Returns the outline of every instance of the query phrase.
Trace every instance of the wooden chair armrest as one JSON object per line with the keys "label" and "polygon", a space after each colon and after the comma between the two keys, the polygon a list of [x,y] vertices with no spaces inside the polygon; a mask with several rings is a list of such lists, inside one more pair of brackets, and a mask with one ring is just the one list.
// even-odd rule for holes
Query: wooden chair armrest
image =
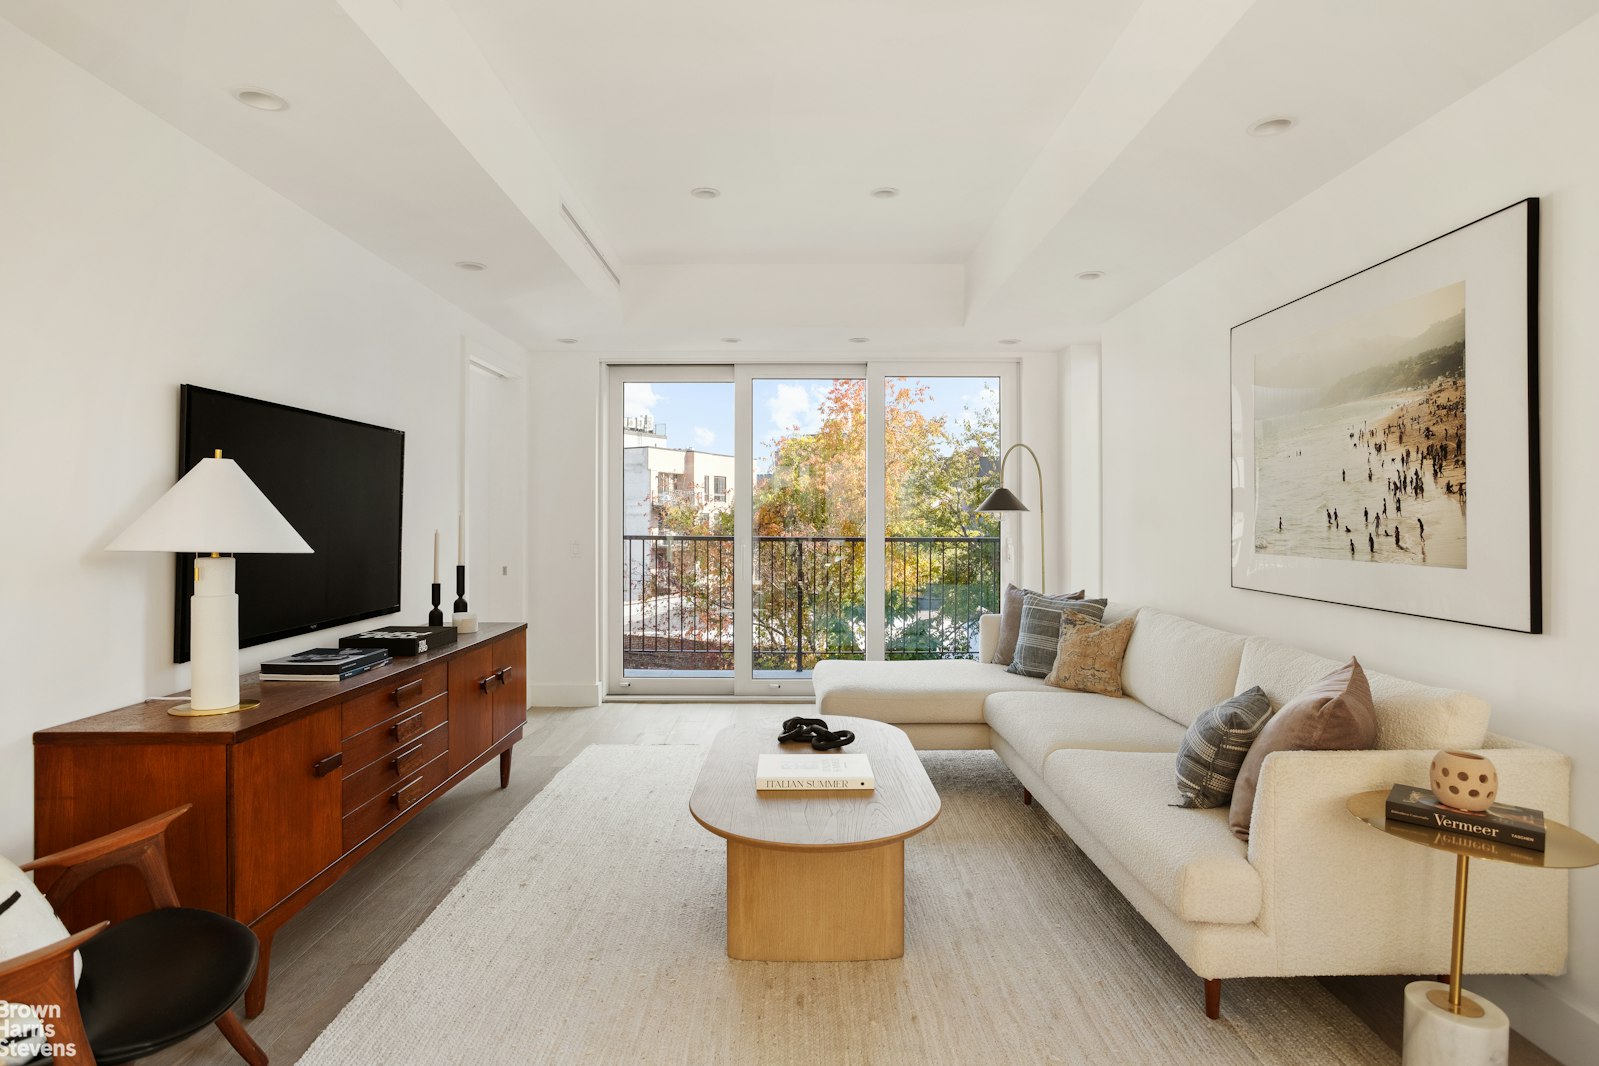
{"label": "wooden chair armrest", "polygon": [[48,1043],[54,1048],[71,1051],[69,1061],[80,1066],[93,1066],[95,1060],[88,1042],[76,996],[74,954],[82,944],[103,931],[109,923],[103,921],[66,938],[12,959],[0,961],[0,1001],[24,1003],[40,1012],[42,1022],[48,1026]]}
{"label": "wooden chair armrest", "polygon": [[143,877],[156,908],[177,907],[179,903],[166,858],[165,831],[170,824],[189,810],[193,804],[185,805],[106,835],[38,858],[22,866],[22,871],[35,871],[35,880],[52,906],[59,910],[61,903],[86,881],[104,870],[123,865],[133,866]]}

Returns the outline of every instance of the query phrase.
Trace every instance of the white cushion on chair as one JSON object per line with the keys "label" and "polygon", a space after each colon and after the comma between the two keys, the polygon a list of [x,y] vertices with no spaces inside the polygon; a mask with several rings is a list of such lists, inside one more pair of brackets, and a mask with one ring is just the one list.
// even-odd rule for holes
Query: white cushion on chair
{"label": "white cushion on chair", "polygon": [[[70,934],[48,902],[35,886],[31,877],[0,855],[0,907],[16,893],[18,898],[0,914],[0,961],[9,960],[67,938]],[[81,959],[74,955],[75,979],[81,975]]]}

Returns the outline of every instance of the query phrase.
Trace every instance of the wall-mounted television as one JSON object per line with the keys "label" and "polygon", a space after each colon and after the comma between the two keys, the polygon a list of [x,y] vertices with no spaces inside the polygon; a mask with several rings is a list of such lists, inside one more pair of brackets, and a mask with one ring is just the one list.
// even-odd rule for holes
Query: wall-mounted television
{"label": "wall-mounted television", "polygon": [[[236,561],[241,648],[349,622],[397,612],[400,606],[404,433],[397,430],[187,384],[181,387],[179,477],[218,449],[235,461],[311,546],[313,554],[243,554]],[[174,623],[174,662],[189,661],[189,599],[193,590],[193,566],[179,556]]]}

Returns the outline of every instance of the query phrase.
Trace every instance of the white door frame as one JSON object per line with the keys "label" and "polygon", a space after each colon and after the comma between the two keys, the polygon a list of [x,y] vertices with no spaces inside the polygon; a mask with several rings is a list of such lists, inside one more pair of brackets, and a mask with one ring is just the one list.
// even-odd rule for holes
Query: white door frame
{"label": "white door frame", "polygon": [[[621,500],[623,451],[620,445],[624,413],[624,392],[627,381],[646,382],[724,383],[735,380],[732,365],[619,363],[607,366],[607,395],[604,433],[602,488],[606,500],[604,505],[606,546],[602,554],[608,575],[600,582],[604,599],[602,611],[605,687],[607,696],[733,696],[735,679],[729,676],[625,677],[624,662],[621,576],[626,566],[623,550],[625,511]],[[741,468],[735,454],[735,480]],[[735,661],[739,645],[735,623]],[[735,591],[742,589],[743,582],[735,582]],[[735,567],[739,557],[735,540]]]}
{"label": "white door frame", "polygon": [[[471,398],[471,376],[475,369],[502,380],[513,388],[518,410],[525,416],[514,420],[515,439],[506,443],[511,448],[513,473],[507,491],[514,493],[521,504],[514,509],[521,517],[514,539],[513,563],[520,578],[514,583],[514,617],[505,619],[486,619],[474,608],[482,621],[523,621],[527,620],[528,580],[529,576],[527,562],[529,522],[528,493],[527,421],[528,399],[526,377],[507,368],[490,349],[463,335],[461,339],[460,379],[461,401],[459,484],[459,515],[470,515],[470,429],[474,415]],[[446,605],[454,600],[453,567],[452,578],[442,592],[442,601]],[[470,564],[480,560],[469,560],[468,578],[469,592],[473,573]]]}
{"label": "white door frame", "polygon": [[[1022,437],[1021,367],[1015,359],[912,358],[867,361],[785,362],[754,360],[735,363],[680,364],[645,360],[607,365],[607,419],[604,427],[605,559],[610,574],[602,581],[606,692],[611,697],[685,696],[793,698],[813,695],[810,679],[755,679],[750,622],[753,605],[753,380],[865,377],[868,420],[866,456],[867,523],[866,536],[866,651],[868,659],[882,659],[885,645],[884,597],[885,561],[882,546],[886,531],[884,454],[885,380],[891,377],[999,377],[1001,453]],[[732,677],[631,678],[623,677],[621,598],[623,508],[619,500],[622,455],[619,447],[624,385],[626,381],[734,382],[734,493],[735,539],[734,671]],[[1019,539],[1013,533],[1001,532],[1001,581],[1023,571]],[[1017,494],[1035,505],[1033,487],[1027,481]]]}

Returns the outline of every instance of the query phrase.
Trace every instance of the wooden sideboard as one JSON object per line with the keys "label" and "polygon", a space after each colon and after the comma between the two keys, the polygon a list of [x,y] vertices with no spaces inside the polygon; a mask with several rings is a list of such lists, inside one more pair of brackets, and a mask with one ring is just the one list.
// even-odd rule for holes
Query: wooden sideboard
{"label": "wooden sideboard", "polygon": [[[194,807],[168,829],[168,859],[182,904],[225,913],[252,927],[261,943],[261,962],[245,999],[248,1017],[264,1008],[274,934],[286,921],[449,788],[498,755],[502,788],[509,780],[513,745],[522,738],[526,720],[525,624],[491,624],[436,651],[402,658],[344,682],[261,682],[255,673],[241,678],[241,698],[262,701],[258,709],[210,717],[169,716],[166,702],[143,702],[34,733],[36,854],[49,854],[190,802]],[[134,871],[118,868],[91,880],[70,899],[61,916],[74,931],[103,919],[118,920],[149,908],[149,898]]]}

